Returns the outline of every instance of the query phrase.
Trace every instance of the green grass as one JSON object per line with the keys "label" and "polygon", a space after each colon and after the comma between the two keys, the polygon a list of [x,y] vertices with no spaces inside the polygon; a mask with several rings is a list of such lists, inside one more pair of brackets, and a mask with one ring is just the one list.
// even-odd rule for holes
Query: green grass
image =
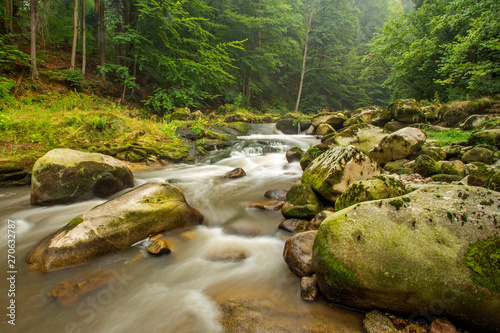
{"label": "green grass", "polygon": [[457,129],[446,129],[448,130],[441,131],[423,130],[427,136],[427,140],[434,140],[438,146],[446,146],[455,143],[465,141],[469,138],[473,131],[464,131]]}

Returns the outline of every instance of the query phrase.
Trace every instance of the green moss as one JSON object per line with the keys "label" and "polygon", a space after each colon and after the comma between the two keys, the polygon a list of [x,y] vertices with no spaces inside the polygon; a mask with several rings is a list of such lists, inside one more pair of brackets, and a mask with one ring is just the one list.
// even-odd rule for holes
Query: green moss
{"label": "green moss", "polygon": [[471,269],[471,277],[474,284],[478,286],[484,287],[494,293],[500,294],[500,237],[493,237],[485,240],[481,240],[475,243],[470,245],[465,255],[465,265]]}
{"label": "green moss", "polygon": [[402,206],[403,208],[404,204],[403,200],[399,199],[396,199],[391,201],[390,200],[389,204],[394,207],[395,207],[398,212]]}
{"label": "green moss", "polygon": [[73,229],[81,223],[83,222],[83,219],[78,217],[71,220],[71,221],[67,223],[64,227],[60,229],[60,232],[64,232],[66,233]]}

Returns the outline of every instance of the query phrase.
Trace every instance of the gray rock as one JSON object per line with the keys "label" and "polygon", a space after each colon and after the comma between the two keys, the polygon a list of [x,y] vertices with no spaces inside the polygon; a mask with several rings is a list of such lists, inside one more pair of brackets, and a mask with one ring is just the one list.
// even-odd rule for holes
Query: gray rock
{"label": "gray rock", "polygon": [[416,128],[408,127],[395,132],[384,138],[371,150],[369,152],[370,157],[380,164],[384,164],[391,161],[402,159],[419,150],[423,145],[426,139],[426,134],[421,130]]}
{"label": "gray rock", "polygon": [[331,138],[324,142],[324,143],[332,146],[337,145],[344,146],[353,145],[365,153],[366,153],[377,145],[378,142],[390,134],[390,132],[379,127],[367,124],[361,124],[357,125],[354,125],[343,129]]}

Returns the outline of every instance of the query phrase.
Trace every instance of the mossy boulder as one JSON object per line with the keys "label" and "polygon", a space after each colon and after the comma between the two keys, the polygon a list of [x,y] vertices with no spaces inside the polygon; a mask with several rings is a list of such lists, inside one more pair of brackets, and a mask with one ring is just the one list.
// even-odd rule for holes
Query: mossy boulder
{"label": "mossy boulder", "polygon": [[412,157],[416,154],[415,158],[422,155],[426,155],[432,158],[436,161],[442,161],[446,159],[446,152],[442,148],[433,146],[428,146],[424,145],[422,149],[411,156]]}
{"label": "mossy boulder", "polygon": [[322,123],[316,128],[315,133],[317,135],[323,135],[321,136],[327,135],[333,133],[335,133],[335,129],[330,125],[325,123]]}
{"label": "mossy boulder", "polygon": [[487,164],[492,164],[493,162],[493,153],[491,150],[484,147],[475,147],[467,151],[462,155],[461,160],[465,163],[479,162]]}
{"label": "mossy boulder", "polygon": [[335,210],[338,211],[361,202],[382,199],[397,197],[406,194],[407,190],[404,184],[400,181],[394,178],[394,177],[379,175],[366,180],[358,181],[351,184],[347,188],[335,202]]}
{"label": "mossy boulder", "polygon": [[454,185],[426,186],[401,197],[359,203],[330,215],[321,223],[313,248],[313,264],[320,290],[326,298],[336,303],[362,310],[378,309],[391,312],[411,314],[425,309],[429,315],[435,315],[432,311],[438,306],[439,314],[451,319],[465,321],[495,332],[500,332],[500,318],[497,313],[500,306],[499,242],[500,232],[500,193],[477,187]]}
{"label": "mossy boulder", "polygon": [[395,132],[406,127],[408,127],[409,124],[404,123],[397,121],[389,121],[391,122],[387,122],[384,126],[384,130],[385,129],[392,133],[393,132]]}
{"label": "mossy boulder", "polygon": [[33,167],[31,185],[31,203],[37,205],[46,205],[63,204],[87,200],[96,197],[105,197],[134,185],[133,175],[129,168],[115,158],[106,155],[95,153],[87,153],[69,149],[53,149],[36,161]]}
{"label": "mossy boulder", "polygon": [[442,182],[451,183],[457,181],[459,181],[464,178],[463,177],[458,175],[444,174],[436,174],[431,176],[431,179],[436,182]]}
{"label": "mossy boulder", "polygon": [[345,147],[341,146],[331,148],[310,163],[303,173],[302,178],[302,182],[309,185],[324,198],[333,203],[349,185],[355,181],[367,179],[375,175],[380,174],[380,170],[377,164],[368,156],[354,146],[350,145]]}
{"label": "mossy boulder", "polygon": [[378,142],[391,133],[386,130],[379,127],[368,124],[358,124],[343,129],[323,143],[330,145],[337,145],[344,146],[353,145],[365,153],[366,153],[377,145]]}
{"label": "mossy boulder", "polygon": [[491,189],[496,191],[500,191],[500,181],[499,183],[500,168],[486,165],[487,164],[477,162],[473,164],[478,168],[471,170],[469,176],[467,180],[468,185],[478,186]]}
{"label": "mossy boulder", "polygon": [[397,131],[385,137],[371,150],[369,152],[370,157],[382,165],[388,162],[404,158],[417,151],[422,147],[426,139],[425,133],[419,129],[411,127],[407,127]]}
{"label": "mossy boulder", "polygon": [[382,127],[391,120],[391,116],[389,110],[383,110],[377,106],[366,107],[360,108],[352,112],[351,118],[347,119],[344,125],[346,127],[358,124],[371,124],[377,126]]}
{"label": "mossy boulder", "polygon": [[462,177],[466,175],[466,167],[464,163],[460,161],[456,160],[454,161],[443,161],[440,163],[441,167],[441,170],[443,174],[462,176]]}
{"label": "mossy boulder", "polygon": [[389,162],[384,165],[384,170],[393,173],[397,170],[403,168],[404,166],[405,165],[411,161],[407,159],[400,159],[398,160]]}
{"label": "mossy boulder", "polygon": [[312,118],[312,126],[316,129],[321,124],[328,124],[334,128],[336,130],[340,129],[344,126],[344,122],[348,119],[347,118],[342,112],[324,112],[318,114]]}
{"label": "mossy boulder", "polygon": [[439,164],[431,157],[426,155],[420,155],[416,160],[413,166],[413,171],[423,176],[424,177],[429,177],[433,175],[441,173],[441,168]]}
{"label": "mossy boulder", "polygon": [[129,248],[133,244],[151,235],[197,225],[203,223],[203,216],[186,202],[184,195],[180,189],[167,183],[148,183],[107,202],[97,206],[71,220],[62,228],[40,241],[28,254],[27,261],[42,271],[49,271],[89,261],[104,255]]}
{"label": "mossy boulder", "polygon": [[177,108],[179,109],[175,109],[173,113],[171,115],[171,120],[190,120],[191,118],[191,113],[189,109],[190,108]]}
{"label": "mossy boulder", "polygon": [[471,115],[478,114],[482,114],[486,113],[491,106],[491,101],[484,99],[478,99],[480,100],[464,101],[456,101],[451,103],[447,105],[442,106],[439,111],[439,117],[444,124],[449,127],[455,127],[459,125],[463,120],[468,118]]}
{"label": "mossy boulder", "polygon": [[325,143],[309,147],[307,151],[303,154],[300,160],[300,163],[302,170],[305,170],[308,165],[315,159],[325,152],[329,149],[330,149],[330,145]]}
{"label": "mossy boulder", "polygon": [[303,151],[301,148],[296,146],[288,150],[285,155],[286,158],[289,163],[293,162],[300,161],[304,152]]}
{"label": "mossy boulder", "polygon": [[316,194],[312,189],[310,185],[298,183],[294,185],[287,193],[285,203],[281,210],[282,213],[285,218],[311,219],[322,210],[322,205],[320,200]]}
{"label": "mossy boulder", "polygon": [[424,119],[423,113],[420,107],[415,99],[405,99],[403,100],[398,100],[389,105],[388,109],[394,119],[399,122],[409,124],[418,123],[423,121]]}
{"label": "mossy boulder", "polygon": [[280,119],[276,124],[276,128],[285,134],[298,134],[299,132],[299,125],[300,127],[299,120],[298,120],[294,118],[287,118],[283,119]]}
{"label": "mossy boulder", "polygon": [[8,161],[0,161],[0,187],[29,185],[31,181],[31,168],[19,163],[12,162]]}

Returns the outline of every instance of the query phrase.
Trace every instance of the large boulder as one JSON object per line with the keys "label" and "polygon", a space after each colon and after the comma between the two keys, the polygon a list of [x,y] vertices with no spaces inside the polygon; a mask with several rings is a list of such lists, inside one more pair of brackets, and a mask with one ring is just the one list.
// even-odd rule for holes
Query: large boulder
{"label": "large boulder", "polygon": [[424,312],[432,316],[434,309],[449,318],[468,322],[500,333],[500,317],[497,312],[500,307],[500,212],[500,193],[477,187],[454,185],[427,186],[401,197],[360,203],[328,216],[321,224],[314,244],[313,255],[313,265],[321,292],[333,302],[364,310],[378,309],[391,312],[404,313]]}
{"label": "large boulder", "polygon": [[350,145],[345,147],[341,146],[331,148],[322,154],[310,163],[304,171],[302,177],[302,183],[310,185],[318,193],[323,197],[333,203],[349,185],[355,181],[367,179],[375,175],[380,174],[380,170],[377,164],[361,151],[353,145]]}
{"label": "large boulder", "polygon": [[49,205],[69,203],[86,200],[96,197],[105,197],[134,185],[133,175],[129,168],[113,157],[96,153],[88,153],[67,149],[53,149],[34,163],[32,174],[31,195],[31,203],[37,205]]}
{"label": "large boulder", "polygon": [[42,271],[48,271],[89,261],[101,256],[128,248],[133,244],[149,236],[165,231],[169,231],[197,225],[203,223],[203,216],[195,209],[188,205],[181,190],[175,186],[165,183],[148,183],[107,202],[97,206],[73,219],[63,227],[39,242],[28,254],[27,261]]}
{"label": "large boulder", "polygon": [[403,100],[398,100],[389,105],[388,109],[394,119],[399,122],[409,124],[418,123],[423,121],[424,119],[423,113],[420,107],[415,99],[405,99]]}
{"label": "large boulder", "polygon": [[280,119],[276,124],[276,128],[285,134],[298,134],[299,132],[299,128],[300,124],[298,119],[292,118],[286,118],[284,119]]}
{"label": "large boulder", "polygon": [[404,184],[400,181],[393,177],[380,175],[366,180],[357,181],[348,186],[347,188],[335,202],[335,210],[338,211],[360,202],[397,197],[406,194],[407,190]]}
{"label": "large boulder", "polygon": [[426,139],[425,133],[419,129],[411,127],[406,127],[391,134],[383,138],[373,149],[369,151],[369,155],[376,161],[381,164],[384,164],[390,161],[396,160],[404,158],[420,149],[423,145]]}
{"label": "large boulder", "polygon": [[347,118],[342,112],[332,112],[334,113],[327,112],[323,112],[325,113],[320,113],[313,117],[312,120],[312,125],[315,129],[317,128],[322,124],[327,124],[331,126],[336,130],[338,130],[342,128]]}
{"label": "large boulder", "polygon": [[309,184],[299,184],[294,185],[287,193],[285,203],[281,209],[283,216],[286,218],[313,219],[322,209],[322,203]]}
{"label": "large boulder", "polygon": [[376,106],[372,106],[368,107],[360,108],[352,112],[351,118],[348,119],[344,124],[346,127],[357,124],[371,124],[377,126],[383,127],[387,122],[391,121],[391,115],[389,111],[380,109],[380,107]]}
{"label": "large boulder", "polygon": [[376,146],[379,141],[390,134],[390,132],[382,128],[378,127],[368,124],[358,124],[343,129],[330,139],[324,142],[325,144],[332,145],[339,145],[344,146],[353,145],[365,153],[372,149]]}

